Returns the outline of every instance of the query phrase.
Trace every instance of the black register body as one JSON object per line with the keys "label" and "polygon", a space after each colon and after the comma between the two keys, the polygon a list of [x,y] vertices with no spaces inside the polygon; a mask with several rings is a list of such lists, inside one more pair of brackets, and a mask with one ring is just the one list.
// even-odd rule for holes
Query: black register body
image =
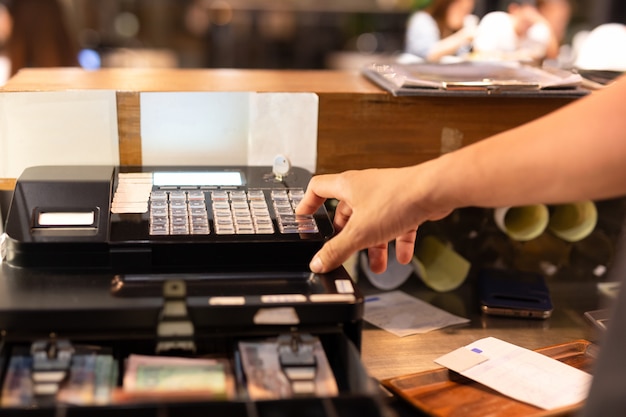
{"label": "black register body", "polygon": [[70,267],[109,268],[127,273],[133,271],[145,272],[193,270],[212,271],[276,269],[305,270],[309,260],[322,243],[332,236],[333,227],[323,206],[312,216],[296,216],[294,210],[311,176],[305,169],[294,168],[282,178],[277,178],[269,167],[139,167],[87,166],[45,166],[26,169],[18,180],[12,205],[7,218],[7,263],[21,267]]}

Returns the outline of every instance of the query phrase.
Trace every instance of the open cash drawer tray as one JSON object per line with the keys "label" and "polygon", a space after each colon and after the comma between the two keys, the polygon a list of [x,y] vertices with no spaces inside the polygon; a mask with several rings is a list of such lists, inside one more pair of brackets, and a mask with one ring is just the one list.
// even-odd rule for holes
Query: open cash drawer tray
{"label": "open cash drawer tray", "polygon": [[[337,395],[327,397],[307,396],[278,399],[250,400],[247,396],[245,387],[237,386],[237,392],[233,398],[227,400],[221,399],[203,400],[197,397],[189,400],[166,400],[160,399],[131,401],[120,403],[77,405],[45,400],[39,405],[35,400],[30,405],[14,406],[3,405],[0,409],[0,415],[73,416],[131,416],[135,417],[150,416],[195,416],[218,415],[253,417],[286,416],[299,415],[314,417],[337,416],[376,417],[386,415],[385,407],[378,395],[376,383],[367,376],[359,358],[358,349],[341,333],[319,334],[339,391]],[[118,390],[122,381],[124,359],[131,354],[154,354],[154,341],[137,339],[121,339],[107,343],[102,343],[98,346],[109,350],[117,360],[119,373],[117,380]],[[234,366],[236,361],[233,355],[237,340],[227,336],[198,339],[198,351],[200,355],[218,353]],[[7,376],[8,364],[12,354],[31,348],[26,344],[5,342],[2,348],[3,382]],[[76,346],[83,343],[92,344],[91,340],[78,341]],[[255,340],[248,336],[243,340]]]}
{"label": "open cash drawer tray", "polygon": [[[216,277],[205,280],[187,279],[189,294],[179,293],[176,286],[165,289],[170,281],[158,276],[153,280],[125,280],[121,277],[94,271],[73,272],[14,269],[4,263],[0,278],[0,326],[3,331],[0,352],[3,388],[0,415],[71,416],[196,416],[217,415],[261,417],[299,416],[314,417],[337,416],[376,417],[388,414],[378,384],[368,376],[361,362],[359,354],[363,307],[363,297],[355,286],[350,298],[335,289],[345,287],[347,275],[343,269],[322,277],[309,277],[305,280],[280,276],[272,280],[239,277],[230,284]],[[14,356],[32,357],[44,350],[53,359],[61,356],[69,343],[72,355],[95,347],[110,355],[117,363],[114,390],[123,390],[125,364],[132,355],[168,357],[218,358],[229,364],[235,384],[232,395],[224,397],[188,398],[155,396],[127,401],[73,402],[59,401],[58,392],[43,401],[39,395],[36,400],[15,398],[28,393],[11,373]],[[299,395],[276,398],[252,398],[241,371],[240,342],[259,342],[286,339],[318,340],[336,384],[334,395]],[[244,295],[243,305],[210,305],[206,293],[218,294],[221,301],[231,299],[238,291]],[[271,305],[269,311],[280,312],[275,323],[258,323],[260,311],[268,306],[261,301],[263,296],[270,296]],[[271,295],[279,290],[289,296],[277,298]],[[161,294],[153,287],[155,282],[164,287]],[[31,373],[24,381],[32,384],[32,364],[29,364]],[[289,321],[290,313],[298,317],[298,323]],[[73,380],[69,371],[61,383]]]}

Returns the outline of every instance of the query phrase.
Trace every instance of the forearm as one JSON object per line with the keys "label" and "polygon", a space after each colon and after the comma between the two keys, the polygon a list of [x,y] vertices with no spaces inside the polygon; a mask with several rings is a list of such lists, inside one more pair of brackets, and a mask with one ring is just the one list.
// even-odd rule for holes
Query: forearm
{"label": "forearm", "polygon": [[626,99],[626,80],[623,76],[615,85],[571,104],[548,116],[466,147],[437,159],[425,167],[433,177],[443,179],[433,183],[427,192],[434,200],[453,207],[473,206],[492,207],[539,203],[569,202],[584,199],[600,199],[626,194],[626,119],[623,115],[623,104]]}

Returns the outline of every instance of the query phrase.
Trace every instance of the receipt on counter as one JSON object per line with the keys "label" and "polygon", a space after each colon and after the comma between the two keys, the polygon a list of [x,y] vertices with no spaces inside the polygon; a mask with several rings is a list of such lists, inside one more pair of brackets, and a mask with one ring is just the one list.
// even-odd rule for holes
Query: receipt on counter
{"label": "receipt on counter", "polygon": [[548,410],[575,405],[585,400],[592,380],[592,375],[547,356],[492,337],[486,337],[435,359],[436,363],[471,379],[514,399]]}
{"label": "receipt on counter", "polygon": [[369,296],[365,300],[364,319],[369,322],[400,337],[423,333],[453,325],[468,323],[468,319],[450,313],[401,291],[397,290]]}

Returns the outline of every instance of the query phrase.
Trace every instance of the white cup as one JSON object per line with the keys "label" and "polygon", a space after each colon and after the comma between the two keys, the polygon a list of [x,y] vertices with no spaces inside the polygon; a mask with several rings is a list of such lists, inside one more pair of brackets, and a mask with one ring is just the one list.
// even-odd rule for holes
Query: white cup
{"label": "white cup", "polygon": [[549,211],[547,206],[542,204],[498,208],[494,210],[494,220],[499,229],[509,236],[512,239],[518,241],[526,241],[531,240],[541,235],[547,228],[549,221]]}

